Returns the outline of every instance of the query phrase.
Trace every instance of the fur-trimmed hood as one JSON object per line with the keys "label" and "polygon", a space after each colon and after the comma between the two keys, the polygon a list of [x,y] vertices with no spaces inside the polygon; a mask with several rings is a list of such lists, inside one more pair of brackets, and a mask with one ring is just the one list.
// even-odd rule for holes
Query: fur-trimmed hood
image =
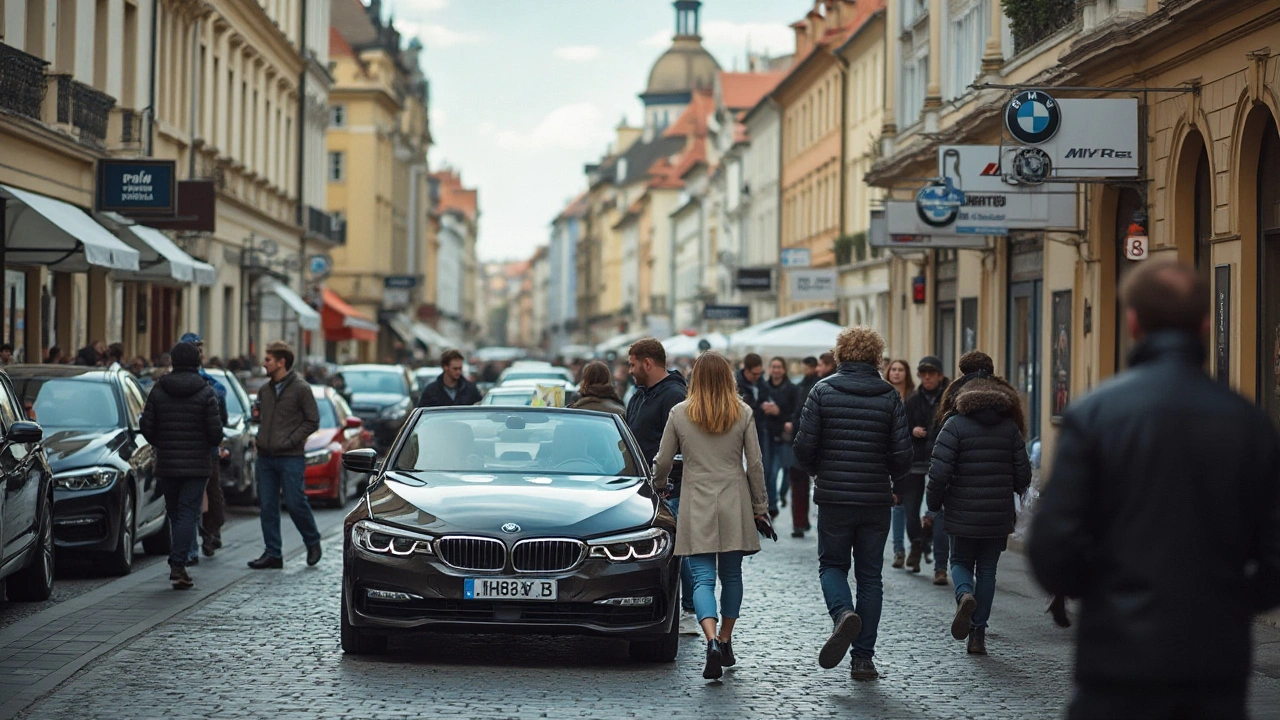
{"label": "fur-trimmed hood", "polygon": [[959,388],[955,396],[954,405],[956,413],[968,416],[984,424],[997,424],[1004,416],[1015,420],[1021,431],[1025,432],[1025,417],[1018,392],[1005,381],[997,377],[990,376],[973,379]]}

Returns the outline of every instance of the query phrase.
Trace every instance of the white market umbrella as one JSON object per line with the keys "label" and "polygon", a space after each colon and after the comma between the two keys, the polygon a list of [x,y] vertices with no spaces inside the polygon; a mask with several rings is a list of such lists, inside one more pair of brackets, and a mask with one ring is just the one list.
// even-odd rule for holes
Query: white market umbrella
{"label": "white market umbrella", "polygon": [[840,326],[823,320],[812,319],[763,331],[743,344],[743,352],[754,352],[765,357],[779,356],[791,359],[817,355],[833,350],[838,334],[844,329]]}

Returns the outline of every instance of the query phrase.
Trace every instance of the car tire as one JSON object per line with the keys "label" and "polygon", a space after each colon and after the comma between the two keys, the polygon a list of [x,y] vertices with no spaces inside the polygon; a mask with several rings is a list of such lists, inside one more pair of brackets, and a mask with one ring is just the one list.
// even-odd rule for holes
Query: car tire
{"label": "car tire", "polygon": [[134,546],[136,539],[136,505],[133,492],[131,488],[126,489],[121,512],[121,523],[117,548],[105,555],[105,570],[108,575],[117,576],[123,576],[129,574],[132,570],[134,551]]}
{"label": "car tire", "polygon": [[50,598],[53,584],[54,572],[54,543],[53,534],[52,497],[44,501],[39,520],[37,548],[28,566],[9,577],[6,582],[7,597],[12,601],[33,602],[45,601]]}
{"label": "car tire", "polygon": [[144,552],[150,555],[169,555],[171,548],[171,528],[169,518],[166,516],[165,520],[160,530],[153,534],[141,540]]}
{"label": "car tire", "polygon": [[341,646],[344,653],[356,655],[371,655],[384,653],[387,649],[388,639],[385,634],[376,634],[364,629],[356,627],[349,622],[347,610],[347,600],[345,587],[341,596],[340,623],[340,632]]}
{"label": "car tire", "polygon": [[632,660],[641,662],[658,663],[673,663],[677,658],[679,646],[679,627],[677,622],[668,634],[656,640],[631,641],[629,645],[629,654]]}

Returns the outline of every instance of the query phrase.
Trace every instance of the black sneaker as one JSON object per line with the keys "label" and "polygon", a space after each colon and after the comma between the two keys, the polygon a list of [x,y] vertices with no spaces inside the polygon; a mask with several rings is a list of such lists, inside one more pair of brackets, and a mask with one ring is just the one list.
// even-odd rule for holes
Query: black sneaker
{"label": "black sneaker", "polygon": [[851,665],[850,676],[852,680],[875,680],[879,678],[879,673],[871,658],[857,657],[853,657]]}
{"label": "black sneaker", "polygon": [[718,640],[713,639],[708,641],[706,656],[706,662],[703,674],[704,679],[714,680],[723,677],[722,661],[723,661],[721,646]]}
{"label": "black sneaker", "polygon": [[970,633],[971,627],[971,619],[976,609],[976,599],[971,593],[964,593],[958,602],[957,609],[951,628],[951,634],[955,640],[966,640]]}
{"label": "black sneaker", "polygon": [[819,663],[822,668],[829,669],[837,667],[847,654],[850,646],[860,632],[862,624],[859,616],[852,611],[845,611],[836,623],[832,633],[822,648],[819,655]]}
{"label": "black sneaker", "polygon": [[194,584],[184,566],[171,565],[170,581],[174,590],[184,590],[192,588]]}
{"label": "black sneaker", "polygon": [[283,566],[282,558],[264,554],[257,559],[247,563],[248,567],[255,569],[281,569]]}
{"label": "black sneaker", "polygon": [[320,543],[307,548],[306,562],[308,566],[314,566],[321,560],[321,548]]}

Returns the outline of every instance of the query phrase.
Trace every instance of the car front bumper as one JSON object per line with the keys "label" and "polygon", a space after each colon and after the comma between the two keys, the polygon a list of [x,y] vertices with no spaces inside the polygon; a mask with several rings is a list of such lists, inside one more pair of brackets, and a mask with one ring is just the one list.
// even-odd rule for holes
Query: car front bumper
{"label": "car front bumper", "polygon": [[55,488],[53,512],[54,538],[56,547],[63,550],[114,550],[119,541],[121,506],[119,482],[118,478],[106,487],[90,490],[68,490]]}

